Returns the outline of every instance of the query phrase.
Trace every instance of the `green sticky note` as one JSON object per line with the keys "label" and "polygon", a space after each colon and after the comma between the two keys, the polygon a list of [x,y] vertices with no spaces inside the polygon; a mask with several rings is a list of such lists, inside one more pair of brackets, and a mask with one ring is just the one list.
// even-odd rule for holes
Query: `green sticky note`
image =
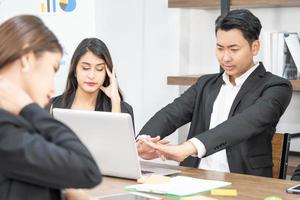
{"label": "green sticky note", "polygon": [[280,197],[274,196],[270,196],[263,199],[266,200],[282,200],[282,198]]}

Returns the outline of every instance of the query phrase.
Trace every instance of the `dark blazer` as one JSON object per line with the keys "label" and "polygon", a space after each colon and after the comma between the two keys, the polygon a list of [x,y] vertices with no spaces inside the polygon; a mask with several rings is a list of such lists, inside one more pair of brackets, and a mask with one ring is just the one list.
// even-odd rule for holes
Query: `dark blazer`
{"label": "dark blazer", "polygon": [[54,119],[43,109],[33,103],[23,108],[19,115],[15,115],[0,108],[0,200],[58,200],[62,199],[60,190],[64,188],[90,188],[101,182],[101,175],[98,167],[90,153],[71,130],[63,124]]}
{"label": "dark blazer", "polygon": [[[242,86],[233,103],[227,120],[214,128],[209,130],[210,120],[214,102],[224,81],[222,78],[222,73],[207,75],[203,76],[183,94],[158,112],[147,122],[140,132],[140,134],[147,134],[153,136],[159,135],[163,138],[173,133],[176,129],[189,122],[191,122],[188,139],[195,137],[199,139],[205,146],[207,156],[221,150],[226,149],[230,172],[272,177],[272,147],[271,142],[277,123],[287,107],[290,101],[292,94],[292,88],[289,81],[280,77],[274,75],[266,71],[262,63],[261,63],[247,79]],[[199,163],[199,158],[190,156],[181,163],[183,166],[198,167]]]}
{"label": "dark blazer", "polygon": [[[48,110],[50,110],[50,108],[66,108],[70,109],[72,105],[74,100],[75,94],[71,94],[67,99],[66,103],[63,102],[63,95],[62,95],[52,98],[50,103],[47,107]],[[134,115],[132,107],[127,103],[125,101],[121,101],[121,111],[122,113],[126,113],[130,114],[132,119],[133,125],[134,127]],[[96,108],[96,111],[105,111],[110,112],[111,110],[111,105],[107,103],[107,106],[106,103],[103,109]]]}
{"label": "dark blazer", "polygon": [[291,180],[298,181],[300,181],[300,163],[297,168],[293,174]]}

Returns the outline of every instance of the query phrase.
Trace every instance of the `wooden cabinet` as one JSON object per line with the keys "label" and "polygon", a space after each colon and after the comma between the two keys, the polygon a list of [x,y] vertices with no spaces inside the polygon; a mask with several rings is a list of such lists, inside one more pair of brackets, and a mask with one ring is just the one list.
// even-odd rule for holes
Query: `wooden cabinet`
{"label": "wooden cabinet", "polygon": [[[167,79],[167,84],[170,85],[177,85],[186,86],[194,84],[201,75],[187,75],[185,76],[168,76]],[[293,87],[294,92],[295,91],[300,91],[300,80],[291,80],[291,83]]]}
{"label": "wooden cabinet", "polygon": [[[233,8],[261,8],[263,7],[267,8],[282,7],[296,7],[300,6],[300,0],[231,0],[231,2],[230,6]],[[203,9],[220,8],[220,0],[168,0],[168,7],[171,8],[198,8]]]}

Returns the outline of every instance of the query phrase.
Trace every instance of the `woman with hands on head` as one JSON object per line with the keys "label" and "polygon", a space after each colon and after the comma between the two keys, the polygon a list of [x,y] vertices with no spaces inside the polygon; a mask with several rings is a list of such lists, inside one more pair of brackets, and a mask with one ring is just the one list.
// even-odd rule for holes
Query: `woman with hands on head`
{"label": "woman with hands on head", "polygon": [[52,108],[64,108],[86,110],[129,113],[133,119],[133,111],[131,106],[125,102],[119,88],[114,66],[107,46],[100,40],[96,38],[86,38],[79,44],[74,53],[71,60],[71,64],[67,81],[66,89],[63,94],[52,99]]}
{"label": "woman with hands on head", "polygon": [[73,132],[68,127],[51,117],[43,108],[49,101],[54,92],[54,76],[59,67],[62,54],[62,48],[56,37],[44,24],[39,18],[31,15],[21,15],[11,18],[0,25],[0,148],[0,199],[11,200],[57,200],[64,199],[61,190],[65,188],[90,188],[98,184],[101,180],[101,175],[98,167],[90,153]]}

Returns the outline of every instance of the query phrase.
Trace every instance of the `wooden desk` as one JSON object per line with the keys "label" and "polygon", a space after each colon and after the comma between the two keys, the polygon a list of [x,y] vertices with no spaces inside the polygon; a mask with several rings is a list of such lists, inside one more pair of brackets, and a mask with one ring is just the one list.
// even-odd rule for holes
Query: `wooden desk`
{"label": "wooden desk", "polygon": [[[203,196],[211,197],[222,200],[222,199],[231,200],[251,200],[258,199],[262,200],[268,196],[276,196],[280,197],[284,200],[295,200],[300,199],[300,195],[290,194],[286,194],[286,188],[290,187],[294,185],[299,184],[299,182],[270,178],[259,177],[257,176],[244,175],[232,173],[226,173],[203,170],[192,168],[183,167],[167,165],[156,164],[156,163],[143,162],[143,165],[148,166],[157,166],[161,167],[174,169],[178,169],[182,171],[181,175],[204,179],[218,180],[231,182],[233,184],[229,188],[237,189],[238,193],[238,197],[231,197],[211,196],[209,192],[202,193]],[[136,184],[135,180],[119,179],[121,178],[104,177],[102,184],[93,189],[87,192],[93,196],[102,196],[112,194],[125,193],[124,187],[129,185]]]}

